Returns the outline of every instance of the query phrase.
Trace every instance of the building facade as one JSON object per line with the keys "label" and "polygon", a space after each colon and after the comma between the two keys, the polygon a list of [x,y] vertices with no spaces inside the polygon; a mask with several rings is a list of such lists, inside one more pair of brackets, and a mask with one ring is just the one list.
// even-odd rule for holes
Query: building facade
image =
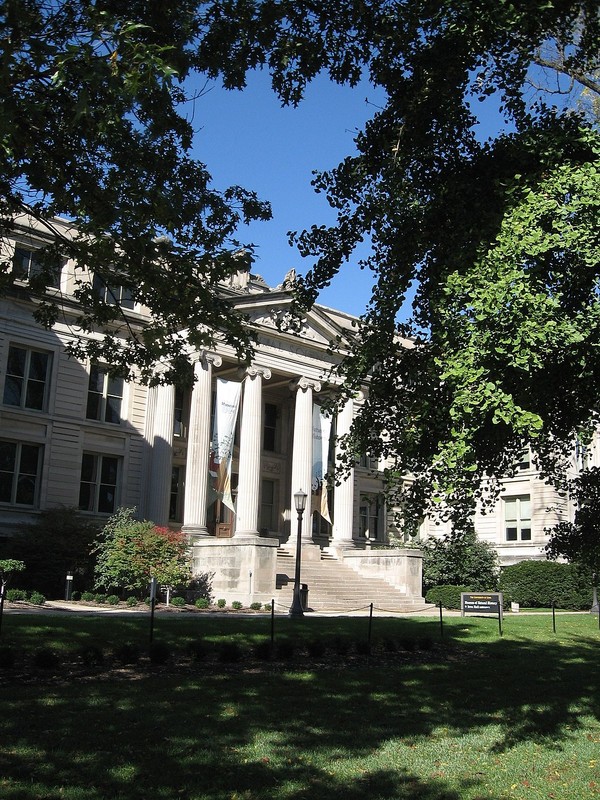
{"label": "building facade", "polygon": [[[68,356],[64,348],[80,333],[74,326],[77,310],[72,298],[76,278],[75,265],[66,260],[49,293],[55,292],[63,310],[59,321],[49,331],[34,322],[28,279],[36,270],[35,250],[44,244],[44,234],[30,219],[18,220],[4,256],[18,272],[17,286],[0,301],[0,536],[9,536],[44,509],[60,506],[75,507],[101,522],[119,507],[136,507],[139,517],[182,530],[190,536],[194,572],[212,574],[214,593],[229,600],[268,602],[273,595],[276,579],[276,553],[280,544],[294,551],[298,529],[293,496],[300,489],[310,494],[313,504],[303,516],[301,530],[303,559],[318,558],[324,550],[350,562],[356,571],[379,576],[414,600],[421,597],[420,555],[415,549],[389,548],[390,530],[379,465],[364,457],[325,496],[313,494],[316,458],[315,420],[322,401],[337,389],[329,377],[339,355],[332,354],[329,343],[352,337],[352,316],[316,304],[299,325],[291,325],[289,280],[272,290],[258,277],[242,272],[232,278],[222,291],[238,312],[245,315],[256,336],[255,360],[242,368],[233,349],[224,344],[193,354],[194,381],[191,390],[165,385],[149,386],[110,377],[103,363],[84,363]],[[498,549],[502,563],[543,556],[548,507],[554,508],[554,522],[571,513],[566,502],[539,480],[530,460],[524,460],[517,477],[507,481],[494,513],[477,517],[476,531]],[[223,386],[238,405],[227,458],[215,464],[215,416],[229,404]],[[321,457],[321,474],[336,462],[336,439],[350,428],[359,396],[328,422],[328,445]],[[143,327],[148,313],[124,293],[116,293],[132,325]],[[420,528],[423,537],[447,532],[427,519]],[[215,492],[215,482],[226,467],[227,492]],[[56,220],[63,236],[72,235],[69,223]]]}

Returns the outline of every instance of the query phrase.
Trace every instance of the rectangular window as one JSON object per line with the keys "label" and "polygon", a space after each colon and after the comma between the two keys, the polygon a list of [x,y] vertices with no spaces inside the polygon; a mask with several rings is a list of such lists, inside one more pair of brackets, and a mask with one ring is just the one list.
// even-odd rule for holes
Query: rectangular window
{"label": "rectangular window", "polygon": [[187,415],[186,414],[185,395],[182,389],[176,388],[175,393],[174,422],[174,428],[173,432],[175,437],[185,438],[187,434],[186,424],[185,423]]}
{"label": "rectangular window", "polygon": [[[12,264],[13,273],[15,277],[21,280],[27,280],[38,274],[42,271],[42,266],[36,258],[36,250],[20,246],[16,246]],[[48,286],[55,288],[59,288],[60,284],[60,272],[58,268],[52,270],[52,274],[48,282]]]}
{"label": "rectangular window", "polygon": [[0,441],[0,502],[31,507],[37,505],[40,479],[43,447],[40,445],[8,441]]}
{"label": "rectangular window", "polygon": [[263,480],[261,488],[260,526],[261,530],[273,531],[277,529],[275,523],[275,510],[276,482],[272,480]]}
{"label": "rectangular window", "polygon": [[263,441],[263,448],[265,451],[274,452],[276,451],[276,441],[277,423],[278,409],[276,405],[271,403],[265,403],[264,412]]}
{"label": "rectangular window", "polygon": [[169,512],[169,521],[182,522],[182,513],[184,489],[183,478],[184,468],[180,466],[172,466]]}
{"label": "rectangular window", "polygon": [[374,540],[378,539],[380,526],[379,521],[381,506],[381,502],[379,496],[374,494],[368,494],[361,497],[359,521],[359,536],[369,540]]}
{"label": "rectangular window", "polygon": [[35,410],[44,410],[46,406],[47,394],[47,386],[51,355],[50,353],[11,344],[9,348],[3,399],[4,404]]}
{"label": "rectangular window", "polygon": [[120,463],[118,458],[112,456],[84,453],[82,459],[79,504],[79,510],[102,513],[112,513],[116,510],[117,492],[119,477],[119,469]]}
{"label": "rectangular window", "polygon": [[90,371],[86,411],[86,418],[116,424],[121,423],[121,410],[123,394],[123,379],[110,377],[106,372],[96,365],[92,365]]}
{"label": "rectangular window", "polygon": [[521,495],[517,496],[504,498],[504,515],[505,523],[506,541],[531,541],[531,510],[530,495]]}
{"label": "rectangular window", "polygon": [[518,464],[518,471],[524,471],[531,469],[531,458],[529,449],[525,449],[523,453],[521,458]]}
{"label": "rectangular window", "polygon": [[133,294],[131,289],[117,282],[109,284],[99,275],[95,275],[93,281],[93,287],[98,297],[108,305],[118,305],[122,308],[129,309],[133,309],[135,305]]}

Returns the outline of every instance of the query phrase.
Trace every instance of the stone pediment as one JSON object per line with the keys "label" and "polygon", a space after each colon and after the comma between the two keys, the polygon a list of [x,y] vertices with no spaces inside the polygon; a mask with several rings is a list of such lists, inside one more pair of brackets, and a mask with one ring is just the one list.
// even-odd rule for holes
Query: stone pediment
{"label": "stone pediment", "polygon": [[236,308],[247,316],[251,325],[259,330],[274,332],[299,338],[318,345],[328,346],[340,336],[343,342],[348,339],[351,332],[351,324],[349,318],[347,328],[343,327],[327,313],[329,309],[316,305],[308,312],[299,317],[292,314],[289,295],[276,297],[271,294],[248,298],[251,302],[235,302]]}

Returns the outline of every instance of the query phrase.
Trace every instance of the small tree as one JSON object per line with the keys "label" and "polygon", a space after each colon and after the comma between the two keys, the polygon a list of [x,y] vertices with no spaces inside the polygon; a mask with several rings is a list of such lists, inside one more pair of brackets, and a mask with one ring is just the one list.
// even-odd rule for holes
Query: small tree
{"label": "small tree", "polygon": [[455,533],[439,539],[430,539],[423,547],[423,583],[425,592],[433,586],[446,585],[465,585],[477,590],[488,590],[496,587],[499,573],[497,554],[490,545],[478,539],[473,530],[459,535]]}
{"label": "small tree", "polygon": [[128,590],[140,591],[147,587],[151,577],[156,578],[159,584],[175,586],[188,583],[191,577],[189,546],[184,534],[156,526],[151,521],[139,521],[134,518],[135,508],[120,508],[108,521],[97,540],[92,552],[98,555],[95,571],[95,586],[106,590],[117,587]]}
{"label": "small tree", "polygon": [[1,630],[2,619],[7,586],[15,573],[22,572],[25,568],[24,562],[14,559],[5,559],[0,561],[0,628]]}

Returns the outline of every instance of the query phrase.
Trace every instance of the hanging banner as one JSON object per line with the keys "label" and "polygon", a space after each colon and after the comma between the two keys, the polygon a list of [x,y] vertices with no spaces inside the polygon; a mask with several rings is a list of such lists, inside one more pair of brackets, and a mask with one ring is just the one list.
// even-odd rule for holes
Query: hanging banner
{"label": "hanging banner", "polygon": [[332,522],[329,512],[327,486],[323,479],[327,471],[331,430],[331,418],[322,413],[321,406],[314,404],[313,409],[313,437],[312,492],[312,498],[311,511],[320,513],[327,522]]}
{"label": "hanging banner", "polygon": [[217,390],[211,449],[211,459],[210,472],[212,480],[213,491],[209,500],[209,504],[219,498],[230,510],[235,511],[231,488],[231,472],[235,430],[240,401],[242,384],[217,378]]}

